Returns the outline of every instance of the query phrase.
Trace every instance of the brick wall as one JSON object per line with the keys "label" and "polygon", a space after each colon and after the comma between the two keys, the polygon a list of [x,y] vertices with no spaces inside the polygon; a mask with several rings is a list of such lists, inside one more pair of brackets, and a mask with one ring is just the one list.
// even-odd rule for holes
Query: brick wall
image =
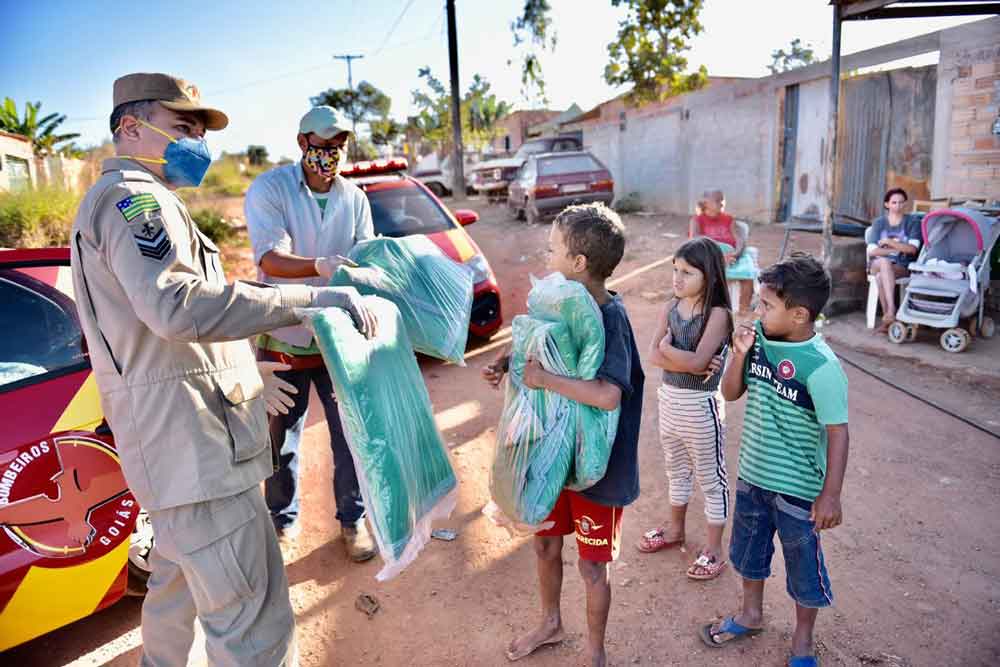
{"label": "brick wall", "polygon": [[949,195],[1000,197],[1000,136],[992,135],[992,127],[997,118],[1000,105],[1000,47],[969,54],[968,60],[974,63],[958,66],[952,88],[951,120],[949,166],[945,182]]}
{"label": "brick wall", "polygon": [[940,39],[932,187],[932,195],[936,197],[979,197],[1000,198],[1000,137],[992,135],[992,128],[1000,113],[1000,17],[943,30]]}

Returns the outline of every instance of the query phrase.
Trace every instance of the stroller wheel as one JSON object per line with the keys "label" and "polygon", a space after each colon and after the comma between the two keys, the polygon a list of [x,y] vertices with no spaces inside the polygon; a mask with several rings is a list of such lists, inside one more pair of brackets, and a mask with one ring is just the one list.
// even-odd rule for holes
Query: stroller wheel
{"label": "stroller wheel", "polygon": [[995,333],[995,322],[990,316],[984,316],[981,324],[979,328],[979,335],[982,337],[987,339],[992,338]]}
{"label": "stroller wheel", "polygon": [[915,341],[917,334],[918,329],[917,325],[908,325],[906,328],[906,342],[911,342]]}
{"label": "stroller wheel", "polygon": [[891,342],[898,344],[903,343],[907,337],[907,327],[904,323],[897,321],[893,321],[888,330],[888,337]]}
{"label": "stroller wheel", "polygon": [[941,336],[940,343],[943,349],[948,352],[957,353],[964,351],[968,346],[971,339],[970,335],[966,330],[959,328],[947,329]]}

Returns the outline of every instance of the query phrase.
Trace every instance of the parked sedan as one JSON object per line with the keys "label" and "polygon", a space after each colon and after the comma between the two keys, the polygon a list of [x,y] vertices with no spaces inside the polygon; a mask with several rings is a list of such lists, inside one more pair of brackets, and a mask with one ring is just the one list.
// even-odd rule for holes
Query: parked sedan
{"label": "parked sedan", "polygon": [[148,520],[126,485],[112,435],[105,421],[79,322],[70,274],[68,248],[0,251],[0,327],[4,334],[0,344],[0,413],[6,416],[0,435],[0,652],[98,611],[130,592],[143,594],[149,570],[147,559],[153,540]]}
{"label": "parked sedan", "polygon": [[587,151],[548,153],[530,156],[509,188],[508,206],[518,219],[525,218],[532,224],[545,216],[553,215],[572,204],[599,202],[610,205],[614,196],[614,182],[609,171],[597,158]]}
{"label": "parked sedan", "polygon": [[480,219],[475,211],[467,210],[450,211],[426,185],[404,173],[408,163],[402,159],[358,163],[346,166],[341,175],[350,179],[366,193],[371,206],[374,230],[377,235],[399,237],[420,234],[424,235],[454,261],[470,267],[473,271],[474,289],[469,331],[473,336],[485,339],[493,335],[502,325],[500,293],[496,278],[485,256],[475,242],[463,228]]}

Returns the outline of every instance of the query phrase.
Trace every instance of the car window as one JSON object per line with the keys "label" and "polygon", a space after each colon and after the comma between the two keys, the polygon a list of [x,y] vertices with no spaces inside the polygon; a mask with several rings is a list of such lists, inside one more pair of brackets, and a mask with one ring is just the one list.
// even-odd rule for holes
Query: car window
{"label": "car window", "polygon": [[86,361],[82,345],[82,335],[72,295],[72,284],[69,278],[69,267],[34,267],[30,268],[0,269],[0,330],[3,334],[0,338],[0,391],[16,382],[77,367]]}
{"label": "car window", "polygon": [[545,175],[566,174],[570,173],[598,171],[602,169],[594,159],[588,155],[573,155],[571,156],[546,158],[539,160],[539,175]]}
{"label": "car window", "polygon": [[515,154],[515,157],[526,159],[529,155],[546,152],[548,151],[547,142],[529,142],[522,145]]}
{"label": "car window", "polygon": [[440,207],[420,188],[413,186],[368,191],[367,195],[371,206],[375,234],[391,237],[399,237],[415,234],[427,234],[453,229],[453,223]]}

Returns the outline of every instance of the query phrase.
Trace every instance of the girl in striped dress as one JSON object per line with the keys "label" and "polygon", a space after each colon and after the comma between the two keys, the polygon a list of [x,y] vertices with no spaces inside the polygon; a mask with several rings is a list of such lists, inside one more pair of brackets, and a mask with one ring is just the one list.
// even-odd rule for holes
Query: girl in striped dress
{"label": "girl in striped dress", "polygon": [[726,565],[722,555],[722,535],[731,510],[724,449],[724,402],[717,393],[728,340],[734,330],[723,256],[717,244],[704,236],[687,241],[678,249],[673,261],[673,298],[665,307],[650,345],[649,361],[663,370],[662,383],[658,390],[660,438],[669,482],[670,522],[644,534],[637,547],[641,552],[650,553],[681,545],[685,542],[685,516],[696,478],[704,496],[707,531],[706,542],[686,574],[693,579],[704,580],[717,578]]}

